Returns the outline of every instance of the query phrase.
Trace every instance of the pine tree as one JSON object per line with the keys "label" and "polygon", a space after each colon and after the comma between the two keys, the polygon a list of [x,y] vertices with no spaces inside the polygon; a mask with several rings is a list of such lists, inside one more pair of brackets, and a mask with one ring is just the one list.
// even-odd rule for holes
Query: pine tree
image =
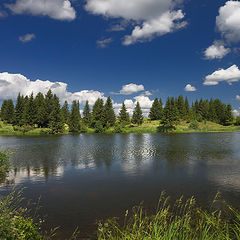
{"label": "pine tree", "polygon": [[46,125],[48,126],[50,122],[50,117],[51,113],[53,110],[53,95],[51,90],[49,90],[45,96],[45,104],[46,110],[45,108],[46,118]]}
{"label": "pine tree", "polygon": [[143,117],[141,108],[139,102],[137,102],[137,103],[134,110],[132,118],[132,122],[135,124],[140,125],[143,123]]}
{"label": "pine tree", "polygon": [[185,103],[186,116],[186,120],[189,121],[190,121],[191,117],[190,112],[190,108],[189,104],[188,99],[189,98],[185,97],[185,101],[184,105]]}
{"label": "pine tree", "polygon": [[46,112],[45,99],[43,94],[42,93],[38,93],[36,97],[35,96],[34,105],[36,109],[36,113],[35,122],[38,126],[39,127],[47,127],[46,116]]}
{"label": "pine tree", "polygon": [[8,123],[14,123],[15,117],[15,111],[13,102],[10,98],[9,100],[4,100],[1,108],[1,119],[7,122]]}
{"label": "pine tree", "polygon": [[53,133],[62,133],[64,129],[64,121],[60,105],[59,100],[59,99],[55,94],[53,97],[53,107],[52,111],[50,115],[50,128],[52,129]]}
{"label": "pine tree", "polygon": [[182,95],[181,94],[178,98],[177,102],[177,106],[179,115],[179,117],[181,120],[185,120],[186,118],[186,111],[184,99]]}
{"label": "pine tree", "polygon": [[104,107],[105,120],[105,124],[104,124],[107,128],[110,127],[114,126],[115,122],[116,122],[116,118],[113,107],[112,101],[110,97],[108,97]]}
{"label": "pine tree", "polygon": [[18,95],[16,104],[15,109],[15,124],[19,126],[23,125],[22,124],[23,115],[24,111],[24,97],[20,95],[20,92]]}
{"label": "pine tree", "polygon": [[35,123],[36,119],[36,108],[34,104],[34,101],[33,92],[28,99],[27,103],[26,101],[25,104],[23,115],[23,118],[24,124],[29,125],[33,125]]}
{"label": "pine tree", "polygon": [[159,120],[160,118],[161,113],[160,112],[160,104],[158,98],[155,98],[155,99],[153,103],[151,109],[150,107],[149,118],[152,120]]}
{"label": "pine tree", "polygon": [[130,122],[130,118],[125,105],[123,101],[122,106],[122,107],[119,113],[119,121],[121,125],[125,125],[129,123]]}
{"label": "pine tree", "polygon": [[209,121],[216,122],[217,120],[217,118],[215,108],[213,99],[210,99],[209,106],[208,117],[207,117]]}
{"label": "pine tree", "polygon": [[77,102],[78,101],[73,101],[71,111],[69,124],[69,128],[70,132],[80,132],[81,128],[81,126],[80,122],[81,118],[79,110],[79,106]]}
{"label": "pine tree", "polygon": [[226,108],[225,114],[225,118],[224,125],[225,125],[229,126],[227,125],[232,125],[233,123],[234,118],[233,115],[232,111],[232,107],[229,103]]}
{"label": "pine tree", "polygon": [[91,119],[92,117],[90,109],[89,103],[90,102],[86,101],[83,111],[83,121],[86,126],[90,126],[91,124]]}
{"label": "pine tree", "polygon": [[105,124],[104,118],[105,120],[104,107],[103,100],[99,98],[98,98],[94,104],[93,106],[92,115],[92,123],[91,125],[94,129],[97,125],[98,127],[100,126],[104,127],[104,122]]}
{"label": "pine tree", "polygon": [[69,122],[70,114],[69,110],[68,103],[69,102],[65,101],[61,109],[62,114],[64,123],[68,124]]}

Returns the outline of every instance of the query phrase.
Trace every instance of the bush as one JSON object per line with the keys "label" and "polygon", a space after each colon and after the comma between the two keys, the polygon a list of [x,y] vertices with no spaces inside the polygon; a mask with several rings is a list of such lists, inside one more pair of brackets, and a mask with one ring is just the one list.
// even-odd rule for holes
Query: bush
{"label": "bush", "polygon": [[6,176],[9,170],[10,165],[9,160],[9,156],[7,152],[5,151],[1,151],[0,149],[0,180],[3,180]]}
{"label": "bush", "polygon": [[97,122],[95,126],[95,133],[104,133],[105,132],[105,128],[103,126],[101,122]]}
{"label": "bush", "polygon": [[240,117],[239,115],[236,119],[235,125],[238,126],[240,126]]}
{"label": "bush", "polygon": [[199,123],[196,121],[194,121],[190,123],[189,128],[196,130],[199,129]]}
{"label": "bush", "polygon": [[122,126],[118,124],[117,123],[114,127],[114,133],[123,133],[124,132]]}

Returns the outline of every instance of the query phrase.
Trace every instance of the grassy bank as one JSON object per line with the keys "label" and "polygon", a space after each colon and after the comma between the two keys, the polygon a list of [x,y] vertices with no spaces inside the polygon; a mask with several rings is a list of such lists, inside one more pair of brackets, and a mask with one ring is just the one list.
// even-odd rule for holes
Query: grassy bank
{"label": "grassy bank", "polygon": [[[117,125],[113,127],[106,129],[103,132],[110,134],[111,133],[148,133],[167,132],[180,133],[203,132],[235,132],[240,131],[240,126],[235,126],[233,125],[229,126],[225,126],[215,123],[207,121],[208,122],[200,122],[193,126],[193,124],[185,122],[184,121],[177,124],[174,129],[167,129],[160,125],[159,126],[159,121],[151,121],[148,119],[144,119],[143,124],[139,126],[135,124],[129,124],[123,127],[124,126]],[[37,128],[28,126],[22,127],[14,126],[10,124],[6,124],[0,121],[0,135],[13,136],[19,136],[23,135],[30,136],[47,135],[52,134],[52,130],[49,128]],[[85,127],[82,133],[95,133],[95,129]],[[68,127],[66,129],[63,134],[69,134]]]}
{"label": "grassy bank", "polygon": [[135,207],[129,217],[128,211],[126,211],[124,221],[120,222],[116,219],[111,219],[99,224],[98,231],[98,240],[160,240],[222,240],[240,239],[240,213],[235,210],[226,204],[225,205],[225,211],[216,210],[215,206],[219,205],[219,200],[216,198],[213,203],[211,209],[205,210],[198,207],[194,198],[189,199],[184,202],[182,197],[172,205],[169,204],[169,199],[162,195],[155,214],[149,216],[142,206]]}

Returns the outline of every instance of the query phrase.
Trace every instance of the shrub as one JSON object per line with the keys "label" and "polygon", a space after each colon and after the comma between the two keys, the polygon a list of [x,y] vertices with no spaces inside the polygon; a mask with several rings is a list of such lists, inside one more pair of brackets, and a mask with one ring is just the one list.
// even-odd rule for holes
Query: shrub
{"label": "shrub", "polygon": [[7,152],[5,151],[0,150],[0,180],[3,180],[6,176],[9,170],[10,165],[9,160],[9,156]]}
{"label": "shrub", "polygon": [[196,130],[199,129],[199,123],[196,121],[194,121],[190,123],[189,128]]}

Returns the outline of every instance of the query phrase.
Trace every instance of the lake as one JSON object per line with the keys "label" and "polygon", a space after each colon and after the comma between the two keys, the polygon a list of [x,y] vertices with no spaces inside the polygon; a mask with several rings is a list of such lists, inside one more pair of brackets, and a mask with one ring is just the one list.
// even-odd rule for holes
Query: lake
{"label": "lake", "polygon": [[[143,201],[146,208],[156,207],[161,191],[165,190],[174,200],[182,195],[190,198],[193,194],[203,207],[208,206],[218,191],[222,193],[223,198],[235,207],[240,208],[240,133],[201,133],[179,134],[146,134],[80,135],[53,136],[43,137],[0,137],[0,145],[4,148],[8,147],[14,153],[11,157],[11,163],[14,171],[10,177],[14,179],[15,185],[25,187],[24,198],[36,200],[41,196],[39,214],[45,217],[48,228],[57,226],[61,226],[57,239],[64,239],[70,235],[78,225],[82,239],[92,234],[96,228],[95,221],[116,216],[123,216],[126,211]],[[8,192],[11,187],[2,185],[0,189],[1,194]]]}

